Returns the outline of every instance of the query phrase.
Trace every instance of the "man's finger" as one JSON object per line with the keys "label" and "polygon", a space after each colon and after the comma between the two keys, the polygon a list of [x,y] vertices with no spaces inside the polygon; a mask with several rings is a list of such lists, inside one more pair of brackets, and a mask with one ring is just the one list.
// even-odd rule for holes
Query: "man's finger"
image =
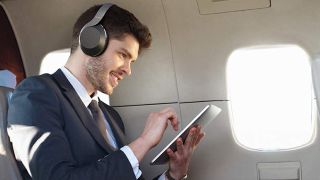
{"label": "man's finger", "polygon": [[174,152],[169,148],[168,150],[167,148],[167,153],[170,159],[174,161],[176,160],[176,156]]}
{"label": "man's finger", "polygon": [[195,146],[197,146],[201,140],[202,140],[205,135],[205,133],[203,132],[201,132],[197,139],[195,143]]}
{"label": "man's finger", "polygon": [[174,116],[167,119],[171,122],[171,124],[172,126],[175,131],[178,131],[179,129],[179,121],[177,117],[178,116]]}
{"label": "man's finger", "polygon": [[195,146],[200,134],[201,130],[201,126],[197,126],[196,129],[192,143],[192,147],[194,147]]}
{"label": "man's finger", "polygon": [[177,138],[179,139],[176,141],[177,148],[177,152],[180,154],[183,154],[183,143],[181,138]]}
{"label": "man's finger", "polygon": [[165,116],[166,120],[169,120],[174,130],[177,130],[175,131],[179,130],[179,119],[178,121],[177,115],[173,108],[169,107],[167,108],[166,108],[161,111],[160,112]]}
{"label": "man's finger", "polygon": [[185,145],[189,147],[193,147],[192,146],[194,140],[194,136],[196,132],[196,128],[194,127],[192,127],[189,132],[189,133],[185,142]]}

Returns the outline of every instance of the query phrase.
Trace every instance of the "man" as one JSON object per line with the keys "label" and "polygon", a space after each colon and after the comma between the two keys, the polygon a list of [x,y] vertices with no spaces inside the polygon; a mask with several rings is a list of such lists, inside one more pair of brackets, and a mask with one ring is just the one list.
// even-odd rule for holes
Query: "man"
{"label": "man", "polygon": [[[27,171],[26,176],[31,176],[33,180],[99,180],[114,179],[118,180],[135,179],[143,179],[142,173],[139,169],[139,163],[150,149],[159,143],[167,126],[169,121],[174,129],[178,131],[178,123],[177,116],[172,108],[166,108],[158,112],[150,114],[142,134],[137,139],[130,143],[125,142],[123,122],[117,112],[111,107],[101,102],[97,105],[97,90],[111,95],[114,89],[123,78],[131,74],[131,63],[135,61],[142,50],[149,47],[151,43],[151,36],[147,27],[143,25],[129,12],[115,5],[106,4],[102,6],[94,6],[81,15],[75,25],[70,56],[65,66],[52,75],[43,75],[28,78],[19,85],[12,96],[8,117],[9,125],[8,130],[17,160],[22,162],[23,168]],[[173,152],[169,148],[167,152],[170,158],[169,169],[157,179],[182,179],[187,173],[191,156],[195,147],[200,141],[204,135],[199,127],[191,129],[184,145],[180,138],[177,142],[177,151]],[[107,42],[96,49],[90,49],[92,44],[91,40],[100,37]],[[101,34],[99,29],[101,24],[106,32]],[[90,34],[98,29],[98,36]]]}

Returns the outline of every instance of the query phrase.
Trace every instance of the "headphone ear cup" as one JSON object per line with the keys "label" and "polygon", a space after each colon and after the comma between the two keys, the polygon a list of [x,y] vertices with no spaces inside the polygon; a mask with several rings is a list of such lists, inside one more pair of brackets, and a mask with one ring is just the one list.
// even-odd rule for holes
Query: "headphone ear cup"
{"label": "headphone ear cup", "polygon": [[98,24],[99,25],[93,26],[84,27],[81,31],[79,36],[79,40],[80,46],[83,52],[88,55],[94,57],[101,55],[105,50],[108,44],[108,37],[105,29],[102,25]]}

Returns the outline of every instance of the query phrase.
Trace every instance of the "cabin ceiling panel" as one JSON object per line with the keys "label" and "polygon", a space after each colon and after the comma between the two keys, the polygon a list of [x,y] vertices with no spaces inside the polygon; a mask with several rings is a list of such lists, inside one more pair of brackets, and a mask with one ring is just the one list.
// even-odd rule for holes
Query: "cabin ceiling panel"
{"label": "cabin ceiling panel", "polygon": [[197,0],[197,2],[200,14],[201,14],[222,13],[235,11],[248,10],[267,8],[271,6],[271,0]]}

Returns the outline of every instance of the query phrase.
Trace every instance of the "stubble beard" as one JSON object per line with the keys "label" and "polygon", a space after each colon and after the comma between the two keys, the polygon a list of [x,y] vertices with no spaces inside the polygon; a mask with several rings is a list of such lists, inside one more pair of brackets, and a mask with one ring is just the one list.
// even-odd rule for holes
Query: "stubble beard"
{"label": "stubble beard", "polygon": [[103,61],[99,58],[91,58],[86,65],[86,72],[87,70],[86,76],[90,83],[91,83],[95,90],[98,90],[106,94],[110,94],[113,92],[108,92],[107,85],[104,80],[106,75],[105,74],[104,69],[104,65]]}

